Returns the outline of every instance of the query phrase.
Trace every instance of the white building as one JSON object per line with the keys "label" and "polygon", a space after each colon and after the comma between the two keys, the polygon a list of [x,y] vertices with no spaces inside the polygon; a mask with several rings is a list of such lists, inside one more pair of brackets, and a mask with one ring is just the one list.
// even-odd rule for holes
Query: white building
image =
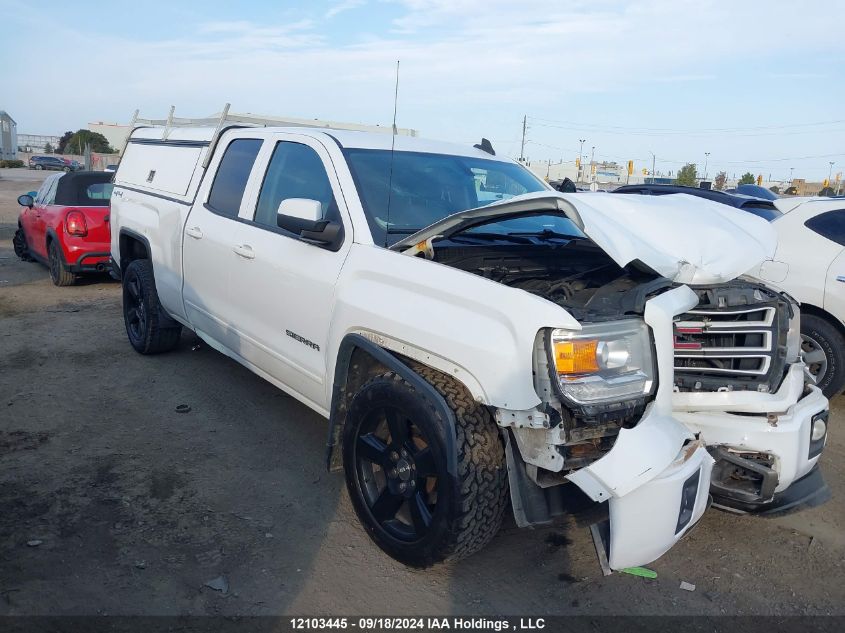
{"label": "white building", "polygon": [[0,110],[0,160],[16,160],[18,143],[16,127],[16,123],[6,111]]}
{"label": "white building", "polygon": [[50,135],[28,134],[22,133],[18,135],[18,146],[25,152],[29,152],[40,153],[45,152],[48,144],[54,152],[58,146],[60,140],[59,136]]}

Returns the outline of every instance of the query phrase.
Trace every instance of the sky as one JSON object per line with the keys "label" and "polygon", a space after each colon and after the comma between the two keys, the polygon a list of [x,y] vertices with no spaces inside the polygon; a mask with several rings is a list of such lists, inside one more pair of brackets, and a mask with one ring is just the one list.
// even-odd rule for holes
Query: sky
{"label": "sky", "polygon": [[488,137],[498,153],[518,158],[521,150],[523,116],[528,120],[524,156],[531,160],[572,161],[580,152],[597,160],[634,161],[637,169],[651,166],[653,153],[659,173],[693,162],[711,177],[717,172],[762,174],[765,179],[805,178],[818,181],[845,168],[845,21],[840,0],[816,1],[645,0],[641,2],[558,0],[315,0],[308,2],[246,0],[73,2],[0,0],[0,23],[6,36],[0,63],[0,107],[16,119],[19,133],[57,134],[98,121],[127,123],[136,107],[148,118],[164,118],[172,104],[178,116],[209,116],[229,101],[232,111],[386,125],[392,122],[396,60],[400,62],[397,125],[419,130],[425,137],[471,144]]}

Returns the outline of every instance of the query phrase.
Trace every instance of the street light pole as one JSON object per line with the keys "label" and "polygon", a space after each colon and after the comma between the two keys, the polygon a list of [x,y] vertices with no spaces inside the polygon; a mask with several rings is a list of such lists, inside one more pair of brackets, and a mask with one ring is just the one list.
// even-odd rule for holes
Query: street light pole
{"label": "street light pole", "polygon": [[831,184],[832,172],[833,165],[835,164],[834,161],[830,161],[829,164],[830,165],[828,181],[828,186],[832,185]]}
{"label": "street light pole", "polygon": [[792,186],[793,179],[793,175],[794,167],[791,167],[790,169],[789,186]]}
{"label": "street light pole", "polygon": [[527,115],[525,115],[523,119],[522,134],[520,157],[519,162],[524,163],[525,162],[524,155],[524,148],[526,139],[527,119]]}
{"label": "street light pole", "polygon": [[590,182],[594,182],[594,175],[593,171],[595,146],[592,146],[591,155],[591,163]]}
{"label": "street light pole", "polygon": [[656,156],[653,152],[649,151],[653,158],[651,178],[651,184],[655,184],[655,170]]}
{"label": "street light pole", "polygon": [[579,170],[576,175],[577,181],[582,182],[581,175],[583,172],[583,145],[586,139],[579,139],[580,144],[579,153]]}
{"label": "street light pole", "polygon": [[704,178],[705,182],[707,180],[708,168],[708,164],[710,152],[705,152],[705,169]]}

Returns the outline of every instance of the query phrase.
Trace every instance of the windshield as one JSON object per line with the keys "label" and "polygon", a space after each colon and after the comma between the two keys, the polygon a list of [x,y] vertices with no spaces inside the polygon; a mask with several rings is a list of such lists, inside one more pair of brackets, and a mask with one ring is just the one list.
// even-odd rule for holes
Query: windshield
{"label": "windshield", "polygon": [[375,243],[389,245],[453,213],[482,206],[519,195],[547,189],[540,180],[526,169],[514,163],[460,156],[401,151],[394,153],[391,172],[391,150],[345,149],[344,153],[350,166]]}
{"label": "windshield", "polygon": [[768,200],[775,200],[779,198],[779,196],[770,190],[764,187],[756,185],[745,184],[736,186],[736,193],[751,196]]}

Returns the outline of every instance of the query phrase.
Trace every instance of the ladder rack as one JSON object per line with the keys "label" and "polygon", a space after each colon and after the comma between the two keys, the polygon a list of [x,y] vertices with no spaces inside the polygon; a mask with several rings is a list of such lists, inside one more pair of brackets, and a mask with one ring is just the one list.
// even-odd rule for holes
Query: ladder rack
{"label": "ladder rack", "polygon": [[405,128],[396,129],[389,126],[375,126],[358,124],[279,117],[270,117],[248,114],[230,113],[230,104],[226,103],[219,117],[192,118],[174,117],[175,106],[171,106],[167,119],[147,119],[139,117],[139,110],[135,110],[123,148],[124,152],[133,131],[141,127],[164,127],[162,138],[166,140],[173,128],[188,127],[213,127],[214,131],[202,167],[207,167],[220,135],[229,127],[268,127],[272,126],[326,128],[399,134],[414,137],[418,135],[417,130]]}

